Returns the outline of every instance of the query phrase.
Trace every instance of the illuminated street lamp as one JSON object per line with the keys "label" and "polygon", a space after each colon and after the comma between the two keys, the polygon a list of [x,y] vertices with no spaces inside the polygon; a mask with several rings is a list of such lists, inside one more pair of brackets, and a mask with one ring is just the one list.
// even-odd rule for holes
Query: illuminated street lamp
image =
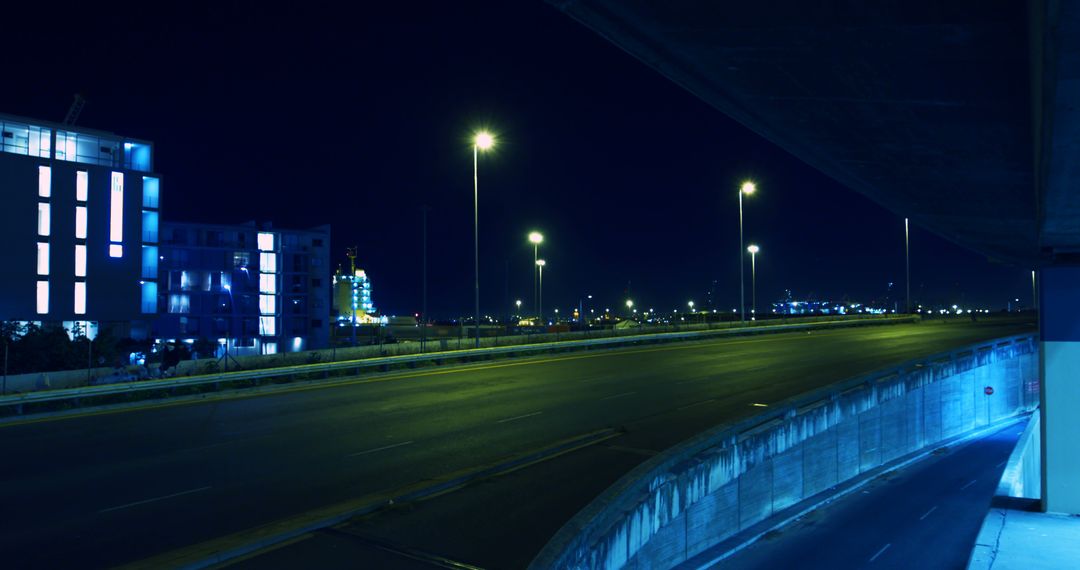
{"label": "illuminated street lamp", "polygon": [[634,304],[632,300],[628,299],[625,304],[628,310],[628,312],[632,312],[633,306]]}
{"label": "illuminated street lamp", "polygon": [[747,251],[751,254],[752,276],[752,310],[753,320],[756,320],[756,255],[761,249],[756,245],[751,244],[751,245],[747,247]]}
{"label": "illuminated street lamp", "polygon": [[480,150],[488,150],[494,146],[494,137],[486,131],[481,131],[475,134],[473,146],[474,150],[474,264],[475,304],[475,319],[474,323],[475,343],[476,348],[480,348],[480,335],[479,331],[480,313],[479,290],[479,266],[478,243],[478,154]]}
{"label": "illuminated street lamp", "polygon": [[693,313],[694,309],[694,303],[691,299],[688,303],[688,306],[691,313]]}
{"label": "illuminated street lamp", "polygon": [[742,322],[746,320],[745,316],[744,265],[742,250],[744,246],[743,229],[743,210],[742,205],[743,199],[743,195],[752,195],[756,190],[756,185],[751,181],[745,181],[741,186],[739,192],[739,224],[740,246],[740,313]]}
{"label": "illuminated street lamp", "polygon": [[536,259],[535,264],[538,269],[539,280],[538,299],[538,315],[542,322],[543,321],[542,312],[542,279],[543,269],[546,264],[546,261],[542,259]]}
{"label": "illuminated street lamp", "polygon": [[520,308],[522,303],[523,302],[519,299],[515,301],[515,303],[517,311],[517,315],[520,316]]}
{"label": "illuminated street lamp", "polygon": [[528,234],[528,241],[534,245],[534,274],[533,278],[534,284],[534,300],[533,309],[538,310],[539,304],[537,282],[538,269],[539,265],[537,262],[539,260],[538,255],[538,247],[543,241],[543,236],[540,232],[534,231]]}

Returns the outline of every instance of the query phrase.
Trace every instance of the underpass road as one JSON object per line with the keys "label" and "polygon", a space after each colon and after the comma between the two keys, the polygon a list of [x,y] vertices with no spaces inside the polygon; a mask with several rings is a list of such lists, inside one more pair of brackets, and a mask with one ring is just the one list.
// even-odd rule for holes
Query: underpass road
{"label": "underpass road", "polygon": [[[1008,458],[1024,428],[1020,422],[992,434],[933,455],[926,459],[876,479],[862,489],[825,506],[772,533],[732,557],[706,567],[739,570],[765,568],[847,569],[868,568],[879,570],[919,568],[966,568],[968,559]],[[716,555],[704,554],[680,567],[684,570],[698,569]]]}
{"label": "underpass road", "polygon": [[332,504],[495,461],[601,428],[650,425],[634,435],[633,445],[648,453],[667,447],[713,425],[755,413],[754,403],[766,404],[873,369],[984,340],[1032,331],[1028,324],[994,322],[899,325],[740,338],[559,355],[384,375],[381,381],[26,424],[0,426],[7,460],[0,474],[0,556],[18,568],[102,567],[136,560]]}

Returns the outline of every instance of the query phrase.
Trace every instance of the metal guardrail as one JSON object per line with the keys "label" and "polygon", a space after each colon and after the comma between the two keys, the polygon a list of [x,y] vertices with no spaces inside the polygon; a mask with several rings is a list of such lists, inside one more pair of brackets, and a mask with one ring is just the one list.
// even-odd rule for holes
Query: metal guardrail
{"label": "metal guardrail", "polygon": [[150,380],[94,386],[31,392],[0,397],[0,410],[14,406],[17,414],[23,414],[23,405],[68,401],[78,406],[84,400],[106,396],[153,391],[168,391],[184,388],[240,382],[256,382],[291,377],[302,374],[323,374],[326,378],[330,373],[353,370],[358,374],[364,369],[414,365],[422,363],[489,358],[494,356],[513,355],[609,346],[727,336],[737,336],[899,323],[918,322],[918,317],[905,316],[881,319],[843,320],[796,324],[772,325],[714,330],[643,334],[639,335],[519,345],[370,358],[349,361],[309,364],[177,378]]}

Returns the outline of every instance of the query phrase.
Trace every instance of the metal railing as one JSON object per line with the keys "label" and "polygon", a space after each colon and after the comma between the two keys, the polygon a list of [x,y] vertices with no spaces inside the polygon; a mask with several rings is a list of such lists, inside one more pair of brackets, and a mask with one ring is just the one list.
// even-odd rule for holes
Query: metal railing
{"label": "metal railing", "polygon": [[56,404],[42,411],[86,406],[94,401],[110,397],[160,393],[165,398],[185,389],[192,393],[218,390],[228,385],[247,387],[277,381],[291,381],[302,374],[309,379],[314,375],[326,378],[333,374],[352,373],[359,375],[366,369],[388,370],[392,367],[414,367],[419,364],[486,359],[498,356],[513,356],[547,352],[718,337],[789,332],[813,329],[843,328],[887,323],[893,324],[919,321],[918,317],[905,317],[865,320],[843,320],[797,324],[771,325],[742,328],[633,335],[580,340],[562,341],[369,358],[348,361],[308,364],[184,377],[31,392],[0,397],[0,415],[20,415],[28,412],[27,407],[40,407],[45,404]]}

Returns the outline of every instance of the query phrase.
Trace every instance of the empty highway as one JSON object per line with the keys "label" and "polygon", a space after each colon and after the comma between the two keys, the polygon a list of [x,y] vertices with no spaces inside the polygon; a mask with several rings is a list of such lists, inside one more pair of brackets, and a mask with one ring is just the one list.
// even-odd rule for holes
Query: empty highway
{"label": "empty highway", "polygon": [[[1032,331],[1030,324],[993,322],[898,325],[657,345],[367,376],[347,385],[0,426],[7,460],[1,475],[0,498],[6,515],[0,523],[0,552],[6,565],[22,568],[100,567],[129,562],[340,502],[483,465],[603,428],[649,424],[642,445],[658,451],[710,426],[751,414],[763,405],[873,369],[984,340]],[[540,536],[516,550],[518,558],[489,561],[490,566],[517,565],[534,543],[542,544],[555,529],[539,528]],[[591,481],[581,473],[581,488],[607,485],[607,479]],[[585,503],[551,505],[571,514]]]}

